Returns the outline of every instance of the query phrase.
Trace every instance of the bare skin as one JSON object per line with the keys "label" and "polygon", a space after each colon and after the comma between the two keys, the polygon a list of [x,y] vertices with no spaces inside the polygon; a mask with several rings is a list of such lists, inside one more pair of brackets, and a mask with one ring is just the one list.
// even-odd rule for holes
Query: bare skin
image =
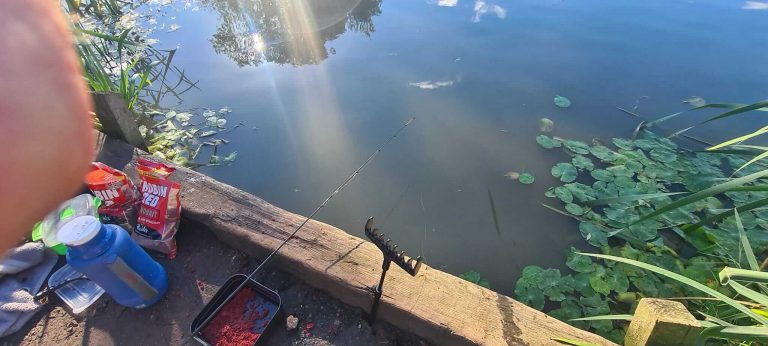
{"label": "bare skin", "polygon": [[12,247],[29,234],[34,223],[78,190],[94,153],[94,140],[89,118],[92,106],[74,49],[72,36],[56,0],[1,0],[0,5],[0,61],[0,154],[0,234],[0,252]]}

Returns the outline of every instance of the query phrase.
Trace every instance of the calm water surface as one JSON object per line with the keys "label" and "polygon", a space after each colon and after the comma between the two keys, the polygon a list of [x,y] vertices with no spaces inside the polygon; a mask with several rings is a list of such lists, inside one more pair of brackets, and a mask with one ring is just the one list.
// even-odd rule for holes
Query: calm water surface
{"label": "calm water surface", "polygon": [[[156,35],[165,46],[179,44],[174,62],[199,83],[200,90],[185,94],[185,107],[232,107],[230,123],[242,122],[246,125],[226,134],[228,149],[240,152],[232,166],[201,169],[206,174],[250,192],[288,210],[308,215],[320,201],[410,116],[417,116],[415,124],[394,141],[355,182],[318,215],[320,219],[361,237],[367,216],[376,216],[377,224],[409,253],[424,256],[429,264],[455,274],[473,270],[490,280],[493,289],[510,294],[524,265],[562,266],[569,246],[584,247],[574,221],[541,207],[544,191],[557,182],[548,172],[554,163],[568,159],[563,152],[541,150],[535,142],[541,116],[555,120],[555,135],[584,140],[630,135],[639,120],[617,111],[614,106],[633,108],[638,97],[646,96],[637,112],[650,118],[684,110],[681,100],[697,94],[712,102],[750,102],[768,97],[768,3],[733,1],[665,1],[522,0],[518,1],[466,0],[241,0],[203,0],[174,15],[180,30]],[[715,140],[750,129],[741,121],[724,126],[698,129],[697,135]],[[522,185],[504,178],[507,171],[530,171],[536,178],[534,185]],[[574,101],[570,109],[559,109],[551,102],[557,93]],[[665,125],[672,131],[690,124],[696,114]],[[494,200],[501,232],[496,232],[489,200],[489,190]]]}

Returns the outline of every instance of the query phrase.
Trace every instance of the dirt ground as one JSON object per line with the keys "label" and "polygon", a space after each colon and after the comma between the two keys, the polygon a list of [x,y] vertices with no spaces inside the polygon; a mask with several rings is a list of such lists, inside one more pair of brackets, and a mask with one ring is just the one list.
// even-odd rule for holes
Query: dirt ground
{"label": "dirt ground", "polygon": [[[195,225],[182,223],[177,239],[179,249],[178,256],[172,260],[157,258],[168,271],[170,286],[164,298],[153,306],[140,310],[124,308],[116,303],[106,294],[84,312],[74,316],[66,305],[53,295],[49,302],[22,330],[0,340],[3,345],[180,345],[189,337],[192,320],[226,280],[233,274],[246,273],[254,268],[258,262],[218,241],[211,233]],[[264,344],[271,345],[427,345],[423,341],[384,322],[377,322],[372,330],[367,324],[360,309],[350,307],[282,272],[268,270],[258,281],[278,292],[282,300],[282,317],[272,323],[278,324]],[[298,329],[286,330],[286,318],[289,314],[299,318]],[[199,344],[192,340],[189,345]]]}

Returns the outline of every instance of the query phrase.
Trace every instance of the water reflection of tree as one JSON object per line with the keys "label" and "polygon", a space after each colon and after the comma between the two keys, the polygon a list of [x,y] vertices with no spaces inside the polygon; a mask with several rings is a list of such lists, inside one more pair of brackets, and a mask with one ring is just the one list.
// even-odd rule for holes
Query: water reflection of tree
{"label": "water reflection of tree", "polygon": [[257,66],[265,62],[296,65],[317,64],[328,57],[328,51],[324,44],[335,39],[348,30],[361,33],[368,37],[376,30],[371,18],[381,13],[380,6],[382,0],[202,0],[201,3],[219,12],[220,21],[219,26],[211,39],[212,46],[218,54],[226,54],[240,66],[251,65]]}

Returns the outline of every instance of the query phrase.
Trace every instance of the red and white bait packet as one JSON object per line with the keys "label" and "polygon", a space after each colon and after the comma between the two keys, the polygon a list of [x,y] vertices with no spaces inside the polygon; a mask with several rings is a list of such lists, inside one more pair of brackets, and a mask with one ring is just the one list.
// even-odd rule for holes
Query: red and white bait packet
{"label": "red and white bait packet", "polygon": [[177,249],[174,237],[179,225],[181,209],[180,196],[180,190],[181,184],[167,179],[176,169],[164,164],[142,158],[138,159],[138,170],[140,178],[139,189],[141,196],[141,202],[139,210],[137,224],[133,237],[140,245],[146,248],[164,253],[171,259],[176,256]]}
{"label": "red and white bait packet", "polygon": [[140,196],[138,192],[128,176],[121,171],[99,162],[92,162],[91,169],[85,176],[85,181],[92,193],[102,201],[98,209],[98,213],[102,222],[120,225],[130,232],[132,231],[136,223],[138,205],[140,201]]}

